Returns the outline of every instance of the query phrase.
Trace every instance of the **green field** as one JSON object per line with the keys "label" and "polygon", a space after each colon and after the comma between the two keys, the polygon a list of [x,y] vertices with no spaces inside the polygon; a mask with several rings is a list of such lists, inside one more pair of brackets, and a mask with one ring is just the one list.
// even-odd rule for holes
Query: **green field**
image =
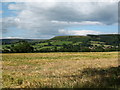
{"label": "green field", "polygon": [[2,58],[3,70],[2,76],[3,78],[3,88],[82,88],[86,87],[90,88],[90,87],[94,88],[95,87],[100,88],[104,87],[111,88],[120,88],[120,81],[119,83],[120,77],[120,70],[118,67],[118,52],[78,52],[71,53],[63,52],[61,53],[14,53],[2,54],[3,60]]}

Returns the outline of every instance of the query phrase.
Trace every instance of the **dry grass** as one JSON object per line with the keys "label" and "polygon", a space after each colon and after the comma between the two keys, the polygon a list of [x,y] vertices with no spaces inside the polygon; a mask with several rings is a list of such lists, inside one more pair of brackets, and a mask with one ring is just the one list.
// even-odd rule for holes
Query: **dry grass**
{"label": "dry grass", "polygon": [[[118,53],[116,52],[94,52],[74,53],[67,53],[63,52],[65,53],[21,53],[7,54],[3,54],[3,62],[2,60],[3,66],[3,87],[6,88],[72,88],[95,87],[118,87],[120,86],[117,80],[120,79],[120,73],[117,67],[118,65]],[[112,83],[109,84],[110,80],[113,80]],[[115,74],[114,76],[114,73],[117,73],[117,75]]]}

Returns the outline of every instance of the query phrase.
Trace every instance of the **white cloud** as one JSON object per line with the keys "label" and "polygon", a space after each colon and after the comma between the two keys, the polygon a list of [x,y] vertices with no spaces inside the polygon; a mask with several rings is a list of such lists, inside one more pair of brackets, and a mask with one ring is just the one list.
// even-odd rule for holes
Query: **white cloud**
{"label": "white cloud", "polygon": [[[22,29],[31,31],[29,36],[34,36],[38,37],[45,36],[50,36],[62,34],[59,31],[59,30],[64,29],[68,27],[79,27],[83,25],[111,25],[117,22],[118,21],[117,16],[117,3],[113,3],[105,2],[107,3],[99,2],[56,2],[52,1],[54,2],[40,2],[36,3],[32,2],[26,2],[22,3],[10,4],[8,8],[11,10],[19,10],[19,12],[17,16],[9,20],[4,21],[5,26],[15,26]],[[74,31],[73,34],[78,33],[82,33],[84,34],[82,30],[82,32]],[[85,31],[86,33],[88,32],[86,31]],[[6,21],[6,25],[5,23]],[[98,33],[97,31],[96,33]],[[92,31],[91,32],[92,34]]]}
{"label": "white cloud", "polygon": [[61,29],[63,30],[59,30],[60,33],[66,35],[81,35],[94,34],[103,34],[103,33],[99,31],[89,30],[67,30]]}
{"label": "white cloud", "polygon": [[105,25],[103,23],[95,21],[87,21],[75,22],[70,22],[62,21],[58,21],[52,20],[54,21],[50,21],[54,24],[60,24],[73,25]]}
{"label": "white cloud", "polygon": [[[85,1],[81,0],[34,0],[34,2],[111,2],[111,3],[115,2],[119,2],[119,0],[83,0]],[[3,0],[0,2],[33,2],[33,0]]]}
{"label": "white cloud", "polygon": [[23,39],[23,37],[3,37],[1,38],[0,39]]}
{"label": "white cloud", "polygon": [[8,7],[8,9],[13,10],[21,10],[25,8],[24,4],[22,3],[17,3],[15,4],[10,4]]}

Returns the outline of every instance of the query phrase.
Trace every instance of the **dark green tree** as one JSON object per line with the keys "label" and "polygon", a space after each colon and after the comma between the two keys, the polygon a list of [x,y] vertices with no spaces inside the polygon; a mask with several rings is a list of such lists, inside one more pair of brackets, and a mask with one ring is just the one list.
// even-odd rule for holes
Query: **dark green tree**
{"label": "dark green tree", "polygon": [[11,52],[22,53],[24,53],[33,52],[33,48],[29,43],[25,41],[22,41],[15,44],[15,45],[11,47]]}
{"label": "dark green tree", "polygon": [[48,46],[52,46],[51,42],[48,42]]}

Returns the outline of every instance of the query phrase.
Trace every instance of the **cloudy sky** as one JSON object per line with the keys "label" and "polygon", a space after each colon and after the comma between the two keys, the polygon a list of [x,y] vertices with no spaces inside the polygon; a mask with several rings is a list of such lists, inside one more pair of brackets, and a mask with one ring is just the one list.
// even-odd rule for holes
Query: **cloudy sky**
{"label": "cloudy sky", "polygon": [[2,38],[45,38],[50,38],[55,36],[68,35],[78,35],[97,34],[116,33],[118,32],[118,3],[116,2],[2,2],[2,9],[0,9],[0,23],[2,23]]}

